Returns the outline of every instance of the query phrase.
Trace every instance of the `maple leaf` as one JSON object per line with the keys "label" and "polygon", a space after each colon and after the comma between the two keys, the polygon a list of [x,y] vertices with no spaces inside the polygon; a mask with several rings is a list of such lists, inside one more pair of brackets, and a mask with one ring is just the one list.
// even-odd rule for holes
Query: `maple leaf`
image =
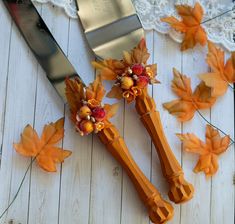
{"label": "maple leaf", "polygon": [[107,80],[112,80],[116,81],[110,92],[109,92],[106,97],[120,99],[125,98],[129,104],[130,103],[133,102],[136,98],[141,95],[143,90],[149,84],[154,84],[160,82],[155,78],[157,70],[157,65],[155,64],[151,65],[147,65],[147,60],[149,59],[150,55],[147,48],[145,39],[142,39],[137,46],[133,48],[130,52],[124,51],[122,60],[111,59],[107,59],[100,62],[94,61],[93,60],[92,64],[95,68],[99,70],[102,79]]}
{"label": "maple leaf", "polygon": [[52,123],[45,125],[40,139],[37,132],[33,129],[31,125],[27,125],[24,129],[21,135],[21,141],[18,143],[13,145],[16,151],[22,155],[28,157],[36,157],[36,160],[39,166],[46,171],[51,172],[56,172],[56,163],[60,163],[64,162],[64,159],[70,156],[71,152],[67,150],[62,149],[54,145],[57,143],[64,137],[64,119],[62,118],[55,122],[56,123]]}
{"label": "maple leaf", "polygon": [[194,169],[194,172],[198,173],[199,172],[204,172],[207,177],[213,176],[217,171],[219,166],[218,165],[218,155],[222,154],[224,152],[228,149],[230,142],[230,138],[229,136],[221,137],[218,131],[211,126],[207,124],[206,131],[206,141],[205,143],[196,136],[193,134],[188,133],[186,134],[176,134],[183,143],[183,147],[185,151],[193,153],[198,154],[200,155],[199,159]]}
{"label": "maple leaf", "polygon": [[192,48],[198,43],[202,45],[203,46],[205,46],[207,42],[207,35],[204,29],[201,25],[204,12],[202,6],[197,2],[193,8],[191,6],[185,5],[176,5],[177,13],[181,16],[182,20],[178,20],[178,19],[172,16],[170,17],[162,18],[161,21],[168,23],[171,27],[180,32],[185,34],[184,37],[181,47],[182,52],[183,51]]}
{"label": "maple leaf", "polygon": [[116,104],[110,105],[111,104],[106,104],[104,105],[104,109],[106,112],[106,119],[108,120],[114,116],[117,112],[119,106],[117,102]]}
{"label": "maple leaf", "polygon": [[105,94],[105,92],[106,92],[104,87],[102,83],[101,77],[99,74],[94,81],[94,82],[89,85],[89,86],[84,89],[86,89],[85,93],[86,91],[86,99],[89,100],[93,99],[99,102],[100,104]]}
{"label": "maple leaf", "polygon": [[210,88],[206,86],[204,82],[201,82],[196,88],[194,92],[192,91],[191,86],[191,79],[184,75],[183,75],[178,71],[174,68],[173,70],[174,76],[171,87],[173,91],[173,92],[180,98],[163,104],[163,107],[171,114],[177,117],[180,121],[184,122],[189,120],[192,119],[197,109],[205,109],[209,108],[216,102],[216,98],[211,96],[211,90]]}
{"label": "maple leaf", "polygon": [[104,60],[99,62],[95,61],[92,61],[92,65],[97,69],[100,71],[100,74],[103,80],[116,80],[117,75],[122,75],[126,70],[127,68],[133,64],[146,64],[147,61],[150,56],[147,49],[145,39],[142,39],[139,43],[131,52],[123,51],[123,60],[109,59]]}
{"label": "maple leaf", "polygon": [[212,96],[217,97],[221,96],[222,95],[226,92],[229,85],[229,83],[235,83],[235,72],[233,64],[234,62],[234,58],[233,54],[225,63],[225,55],[224,51],[216,46],[216,45],[209,41],[208,44],[208,49],[209,51],[207,55],[207,62],[211,69],[211,72],[199,75],[200,79],[204,81],[205,82],[207,86],[212,88]]}
{"label": "maple leaf", "polygon": [[[131,60],[129,61],[125,60],[125,62],[129,64],[129,65],[137,63],[135,64],[142,64],[140,63],[146,64],[148,59],[149,59],[150,55],[148,52],[145,39],[142,39],[136,47],[132,50],[130,54],[131,58]],[[123,58],[126,59],[126,57]],[[125,52],[124,55],[125,57]],[[127,52],[126,53],[127,55]],[[131,63],[128,63],[129,62]]]}
{"label": "maple leaf", "polygon": [[102,79],[107,80],[115,80],[117,76],[122,74],[125,70],[126,69],[126,65],[125,62],[114,59],[106,59],[108,60],[99,61],[101,62],[93,61],[91,62],[93,66],[94,67],[100,71],[100,76],[101,74]]}
{"label": "maple leaf", "polygon": [[78,78],[72,79],[67,78],[65,81],[66,86],[65,90],[66,96],[70,110],[71,115],[70,117],[73,122],[76,122],[76,115],[78,110],[82,105],[82,100],[84,97],[85,92],[84,94],[83,86],[79,79]]}

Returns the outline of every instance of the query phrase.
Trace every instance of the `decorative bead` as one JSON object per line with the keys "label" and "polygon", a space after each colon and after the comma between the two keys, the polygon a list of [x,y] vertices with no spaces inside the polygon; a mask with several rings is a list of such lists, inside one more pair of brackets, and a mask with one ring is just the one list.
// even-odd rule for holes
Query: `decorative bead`
{"label": "decorative bead", "polygon": [[88,103],[87,101],[83,100],[82,99],[82,104],[85,105],[89,104]]}
{"label": "decorative bead", "polygon": [[96,119],[92,116],[91,115],[90,119],[94,124],[96,121]]}
{"label": "decorative bead", "polygon": [[138,80],[138,76],[136,75],[134,75],[132,76],[134,80]]}
{"label": "decorative bead", "polygon": [[127,72],[130,74],[134,73],[133,72],[131,68],[128,68]]}

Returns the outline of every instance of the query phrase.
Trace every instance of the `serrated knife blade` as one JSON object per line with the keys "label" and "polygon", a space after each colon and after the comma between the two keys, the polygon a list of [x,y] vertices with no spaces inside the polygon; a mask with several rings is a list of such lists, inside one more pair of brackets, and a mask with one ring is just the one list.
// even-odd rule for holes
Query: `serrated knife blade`
{"label": "serrated knife blade", "polygon": [[36,9],[31,0],[3,0],[3,1],[24,38],[34,54],[40,64],[46,73],[47,77],[62,98],[64,102],[66,102],[65,89],[65,85],[64,81],[66,77],[78,77],[83,84],[83,82],[73,66],[68,59],[56,41],[43,20]]}

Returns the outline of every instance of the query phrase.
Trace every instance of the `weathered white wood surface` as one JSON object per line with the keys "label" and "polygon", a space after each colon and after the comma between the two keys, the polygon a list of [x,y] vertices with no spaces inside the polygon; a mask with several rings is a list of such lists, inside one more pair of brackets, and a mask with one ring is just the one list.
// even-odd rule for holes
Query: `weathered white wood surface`
{"label": "weathered white wood surface", "polygon": [[[140,202],[132,185],[122,168],[106,151],[95,136],[81,138],[74,132],[74,128],[66,117],[66,135],[62,146],[73,151],[72,156],[62,165],[58,167],[58,172],[54,174],[47,173],[33,165],[15,202],[0,222],[2,224],[131,224],[146,224],[150,222],[144,206]],[[17,142],[24,126],[30,122],[40,132],[44,124],[68,114],[68,108],[65,108],[54,90],[48,82],[43,71],[36,61],[19,33],[1,2],[0,3],[0,148],[2,152],[0,168],[0,214],[13,198],[27,166],[31,161],[15,153],[12,147],[12,143]],[[181,124],[164,110],[161,104],[176,97],[170,92],[170,84],[172,77],[172,66],[192,77],[193,86],[199,82],[196,75],[201,72],[206,72],[208,68],[204,60],[207,49],[197,48],[182,54],[179,49],[179,45],[166,36],[151,31],[146,34],[148,47],[151,54],[151,61],[158,63],[160,84],[151,89],[161,115],[164,128],[170,144],[176,156],[183,166],[186,176],[195,186],[195,197],[185,205],[175,205],[175,215],[172,224],[234,224],[234,187],[233,183],[234,167],[234,150],[233,146],[220,159],[220,169],[216,176],[207,180],[203,174],[194,174],[192,170],[197,160],[197,156],[182,152],[180,141],[175,137],[176,132],[193,132],[204,139],[205,127],[204,121],[198,116],[186,124]],[[135,159],[147,177],[151,180],[167,199],[168,186],[161,173],[159,161],[155,149],[137,117],[132,106],[128,106],[121,103],[119,113],[113,120],[123,135]],[[82,34],[81,28],[76,20],[69,20],[60,10],[51,6],[37,6],[37,7],[57,40],[87,84],[93,80],[95,73],[89,63],[93,57],[87,46]],[[233,137],[234,133],[234,97],[233,92],[229,90],[226,94],[212,110],[204,112],[205,116]]]}

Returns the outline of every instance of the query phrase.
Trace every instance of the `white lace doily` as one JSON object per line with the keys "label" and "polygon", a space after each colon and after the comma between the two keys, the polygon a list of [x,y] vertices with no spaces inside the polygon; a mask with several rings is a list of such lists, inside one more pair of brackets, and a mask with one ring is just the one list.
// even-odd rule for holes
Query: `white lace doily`
{"label": "white lace doily", "polygon": [[[167,33],[171,36],[174,41],[181,42],[182,40],[182,35],[170,28],[167,24],[160,21],[161,18],[172,15],[177,16],[175,9],[175,4],[186,4],[194,6],[195,2],[200,2],[203,7],[205,12],[204,21],[209,20],[227,11],[232,9],[234,5],[231,0],[132,0],[143,25],[144,29],[148,30],[153,29],[161,33]],[[219,17],[205,23],[203,25],[208,35],[208,37],[212,42],[217,43],[223,45],[227,49],[231,51],[235,51],[235,43],[234,39],[235,35],[235,12],[230,12]],[[77,18],[76,6],[74,0],[32,0],[35,2],[45,3],[49,2],[64,9],[67,15],[72,18]]]}

